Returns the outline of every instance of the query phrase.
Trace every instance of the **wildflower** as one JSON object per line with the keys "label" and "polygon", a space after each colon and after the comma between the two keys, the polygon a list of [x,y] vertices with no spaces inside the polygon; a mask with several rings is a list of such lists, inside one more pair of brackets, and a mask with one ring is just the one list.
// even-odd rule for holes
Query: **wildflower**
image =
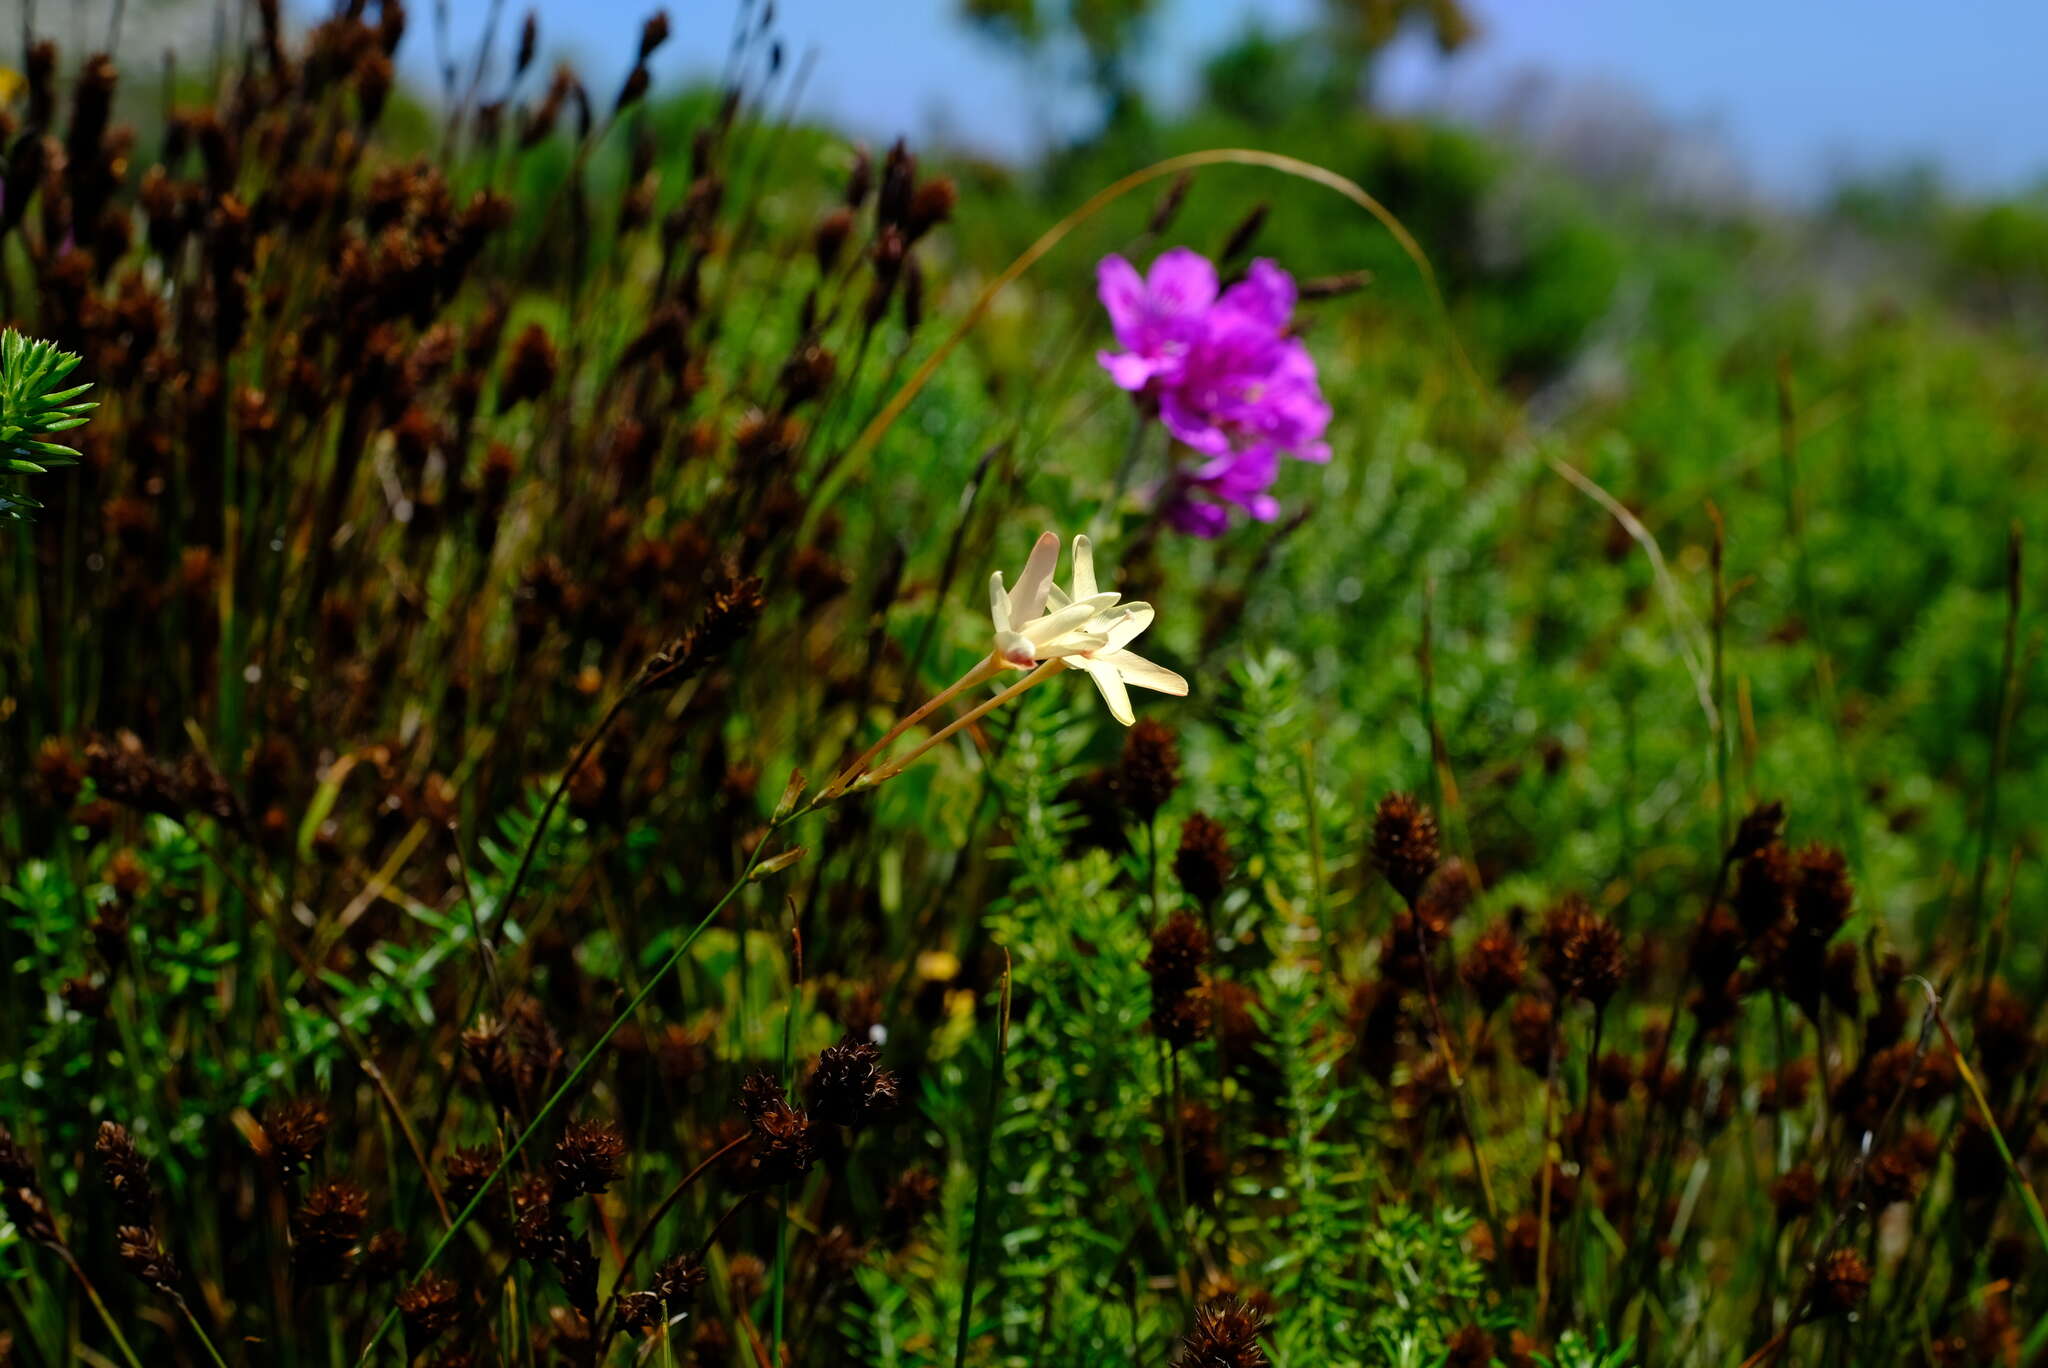
{"label": "wildflower", "polygon": [[1224,531],[1232,505],[1263,522],[1278,517],[1278,503],[1266,492],[1277,478],[1281,453],[1320,463],[1329,457],[1321,438],[1331,413],[1321,394],[1313,358],[1287,330],[1297,293],[1291,276],[1269,260],[1254,260],[1245,279],[1219,294],[1215,266],[1189,249],[1177,248],[1158,257],[1145,279],[1123,257],[1106,257],[1098,268],[1098,292],[1123,351],[1100,353],[1098,359],[1118,386],[1139,396],[1174,439],[1204,460],[1168,481],[1163,509],[1172,525],[1195,536],[1213,537]]}
{"label": "wildflower", "polygon": [[1174,248],[1156,258],[1145,278],[1121,255],[1106,256],[1097,266],[1098,293],[1123,353],[1101,352],[1097,358],[1120,388],[1137,393],[1153,385],[1177,383],[1206,328],[1207,317],[1218,295],[1218,278],[1213,264],[1189,248]]}
{"label": "wildflower", "polygon": [[[1133,684],[1182,697],[1189,691],[1185,679],[1123,648],[1154,619],[1150,604],[1118,602],[1119,594],[1097,589],[1090,544],[1084,535],[1074,538],[1074,593],[1068,594],[1052,583],[1059,552],[1059,537],[1050,530],[1039,537],[1015,586],[1007,588],[1000,570],[992,574],[989,587],[993,639],[990,653],[951,685],[902,718],[825,788],[822,798],[836,798],[856,782],[879,783],[899,773],[932,748],[1018,694],[1069,666],[1088,670],[1115,716],[1129,726],[1135,722],[1125,685]],[[870,774],[869,767],[889,744],[962,692],[997,676],[1004,668],[1029,671],[1024,678],[955,719],[902,759]]]}
{"label": "wildflower", "polygon": [[[1048,530],[1036,541],[1015,587],[1006,591],[1001,571],[993,572],[990,582],[991,616],[995,640],[992,657],[1009,668],[1030,669],[1041,662],[1108,645],[1108,634],[1093,625],[1101,610],[1117,603],[1117,593],[1097,593],[1087,538],[1075,538],[1075,593],[1071,599],[1062,594],[1050,614],[1044,611],[1056,590],[1053,582],[1060,546],[1059,535]],[[1141,631],[1143,624],[1126,634],[1126,641]]]}
{"label": "wildflower", "polygon": [[[1136,602],[1105,610],[1087,624],[1080,636],[1100,634],[1104,640],[1074,652],[1068,663],[1089,673],[1114,716],[1128,726],[1135,722],[1125,685],[1134,685],[1175,696],[1186,697],[1189,685],[1182,677],[1124,648],[1151,624],[1155,612],[1149,603]],[[1101,600],[1092,559],[1092,543],[1084,534],[1073,538],[1073,592],[1070,596],[1049,585],[1047,603],[1058,613],[1069,612],[1082,603]]]}

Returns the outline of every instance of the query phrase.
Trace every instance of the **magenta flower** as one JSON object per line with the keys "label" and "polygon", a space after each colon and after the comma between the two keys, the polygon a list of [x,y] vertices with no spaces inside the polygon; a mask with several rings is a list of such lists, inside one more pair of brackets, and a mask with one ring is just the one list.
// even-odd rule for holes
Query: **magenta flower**
{"label": "magenta flower", "polygon": [[1188,248],[1175,248],[1159,256],[1144,279],[1122,256],[1110,255],[1098,264],[1098,292],[1119,342],[1127,349],[1124,353],[1100,352],[1097,357],[1120,387],[1137,393],[1154,384],[1176,384],[1188,354],[1202,341],[1219,284],[1213,264]]}
{"label": "magenta flower", "polygon": [[1198,254],[1181,247],[1161,255],[1144,278],[1122,257],[1106,257],[1097,270],[1101,298],[1124,352],[1102,352],[1098,358],[1117,385],[1136,394],[1175,439],[1201,460],[1179,470],[1166,484],[1163,511],[1176,529],[1211,538],[1226,529],[1232,506],[1263,522],[1277,518],[1278,502],[1267,492],[1277,479],[1279,454],[1320,462],[1330,458],[1322,438],[1330,418],[1307,347],[1286,332],[1297,294],[1291,276],[1269,260],[1254,261],[1245,279],[1218,294],[1215,268]]}

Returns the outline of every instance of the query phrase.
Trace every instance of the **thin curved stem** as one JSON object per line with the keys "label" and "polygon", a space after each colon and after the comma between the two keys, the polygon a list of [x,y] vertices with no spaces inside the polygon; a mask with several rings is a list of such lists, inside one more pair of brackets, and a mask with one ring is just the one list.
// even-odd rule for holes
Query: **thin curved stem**
{"label": "thin curved stem", "polygon": [[644,1248],[661,1222],[695,1180],[728,1154],[750,1139],[750,1133],[743,1133],[706,1158],[675,1185],[643,1224],[623,1254],[605,1316],[600,1323],[604,1328],[599,1338],[600,1349],[597,1358],[601,1360],[617,1330],[616,1313],[635,1260]]}
{"label": "thin curved stem", "polygon": [[494,943],[498,932],[513,906],[530,870],[538,848],[569,784],[627,704],[639,692],[637,678],[614,701],[580,745],[558,779],[544,807],[538,822],[523,851],[520,863],[500,905],[494,909],[483,943],[487,951]]}
{"label": "thin curved stem", "polygon": [[1003,667],[991,653],[953,684],[944,689],[914,711],[901,719],[881,738],[837,776],[824,790],[824,795],[829,798],[844,792],[847,787],[857,781],[886,747],[937,709],[967,689],[994,677]]}
{"label": "thin curved stem", "polygon": [[75,1277],[118,1347],[129,1368],[141,1368],[139,1361],[97,1290],[68,1246],[60,1242],[53,1246]]}
{"label": "thin curved stem", "polygon": [[[680,961],[701,934],[752,878],[775,834],[808,807],[772,825],[750,855],[739,876],[623,1008],[505,1150],[498,1165],[453,1220],[422,1262],[418,1274],[429,1270],[471,1218],[516,1157],[599,1058],[614,1035]],[[357,1368],[365,1368],[399,1314],[394,1306],[380,1321],[356,1360]]]}
{"label": "thin curved stem", "polygon": [[929,738],[908,755],[874,775],[871,784],[879,784],[899,774],[933,748],[1011,699],[1042,682],[1066,667],[1064,659],[1052,659],[1042,663],[1023,678],[969,711]]}

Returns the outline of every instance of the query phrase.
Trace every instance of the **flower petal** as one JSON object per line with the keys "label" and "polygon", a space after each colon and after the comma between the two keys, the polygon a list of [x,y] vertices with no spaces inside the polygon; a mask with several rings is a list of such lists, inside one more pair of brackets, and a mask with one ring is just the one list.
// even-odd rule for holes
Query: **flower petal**
{"label": "flower petal", "polygon": [[1035,543],[1009,601],[1013,621],[1025,621],[1040,616],[1057,562],[1060,548],[1060,539],[1056,532],[1046,531]]}
{"label": "flower petal", "polygon": [[1076,598],[1090,598],[1098,592],[1092,556],[1092,541],[1084,534],[1077,534],[1073,539],[1073,572],[1074,594]]}
{"label": "flower petal", "polygon": [[1078,663],[1090,674],[1113,716],[1126,726],[1133,725],[1135,717],[1127,691],[1117,669],[1105,662],[1096,659],[1082,658]]}
{"label": "flower petal", "polygon": [[[1100,632],[1082,631],[1077,630],[1061,634],[1045,644],[1030,643],[1035,659],[1041,661],[1082,656],[1097,652],[1106,646],[1107,637]],[[1027,642],[1029,638],[1018,638]]]}
{"label": "flower petal", "polygon": [[992,573],[990,584],[990,610],[994,630],[999,636],[1010,631],[1012,626],[1009,596],[1005,588],[1002,572],[998,570]]}
{"label": "flower petal", "polygon": [[1098,296],[1120,338],[1135,332],[1143,321],[1146,290],[1144,281],[1134,266],[1120,255],[1108,255],[1097,264]]}
{"label": "flower petal", "polygon": [[1134,352],[1113,352],[1102,350],[1097,353],[1098,363],[1109,373],[1114,384],[1124,390],[1134,392],[1143,390],[1159,370],[1159,363],[1150,357]]}
{"label": "flower petal", "polygon": [[1101,612],[1115,603],[1116,595],[1099,595],[1073,602],[1066,607],[1024,623],[1019,630],[1024,636],[1041,645],[1063,635],[1084,627]]}
{"label": "flower petal", "polygon": [[1089,664],[1107,664],[1113,667],[1123,680],[1140,687],[1176,696],[1186,696],[1190,690],[1187,681],[1176,673],[1127,651],[1118,651],[1107,655],[1098,654]]}
{"label": "flower petal", "polygon": [[1120,606],[1116,615],[1106,617],[1106,650],[1118,651],[1145,631],[1154,620],[1155,611],[1149,603],[1137,602]]}
{"label": "flower petal", "polygon": [[1207,309],[1217,299],[1218,279],[1215,267],[1207,258],[1187,247],[1178,247],[1161,254],[1151,265],[1145,282],[1154,309],[1175,314],[1195,312]]}

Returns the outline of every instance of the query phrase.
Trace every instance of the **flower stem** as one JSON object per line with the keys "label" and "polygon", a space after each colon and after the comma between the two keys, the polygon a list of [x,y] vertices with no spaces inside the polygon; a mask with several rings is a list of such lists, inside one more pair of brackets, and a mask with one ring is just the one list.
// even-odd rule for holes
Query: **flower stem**
{"label": "flower stem", "polygon": [[861,776],[887,746],[938,708],[967,689],[995,676],[1002,668],[1001,663],[991,654],[986,657],[954,683],[935,695],[918,708],[898,721],[887,733],[836,777],[824,790],[826,796],[836,796]]}
{"label": "flower stem", "polygon": [[878,784],[896,776],[934,747],[999,706],[1065,668],[1065,660],[1056,658],[1044,662],[1023,678],[969,711],[932,736],[908,755],[874,775],[871,782]]}

